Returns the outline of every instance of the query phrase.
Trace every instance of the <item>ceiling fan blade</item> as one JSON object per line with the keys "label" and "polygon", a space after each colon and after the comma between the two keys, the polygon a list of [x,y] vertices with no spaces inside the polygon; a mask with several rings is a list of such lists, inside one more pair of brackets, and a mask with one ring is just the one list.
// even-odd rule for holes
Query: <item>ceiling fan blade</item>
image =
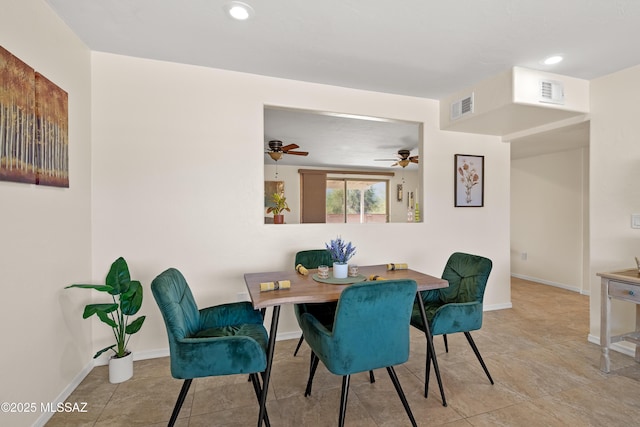
{"label": "ceiling fan blade", "polygon": [[397,166],[400,164],[397,162],[391,165],[393,168],[393,166]]}
{"label": "ceiling fan blade", "polygon": [[299,146],[295,144],[289,144],[287,145],[282,147],[282,151],[287,152],[294,149],[299,148]]}
{"label": "ceiling fan blade", "polygon": [[413,156],[409,158],[410,161],[414,163],[419,163],[419,156]]}
{"label": "ceiling fan blade", "polygon": [[285,151],[285,154],[289,154],[302,156],[306,156],[310,153],[307,152],[297,151]]}

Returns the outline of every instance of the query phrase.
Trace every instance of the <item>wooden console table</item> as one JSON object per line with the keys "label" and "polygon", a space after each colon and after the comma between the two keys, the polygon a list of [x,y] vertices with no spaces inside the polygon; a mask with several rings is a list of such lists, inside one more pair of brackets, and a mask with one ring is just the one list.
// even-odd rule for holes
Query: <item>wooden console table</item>
{"label": "wooden console table", "polygon": [[[640,362],[640,275],[637,268],[615,272],[596,274],[601,277],[601,329],[600,334],[601,350],[600,369],[607,374],[610,370],[610,365],[609,348],[611,344],[621,341],[628,341],[636,344],[635,355],[636,362]],[[611,298],[627,301],[636,304],[636,312],[635,331],[614,336],[611,335]]]}

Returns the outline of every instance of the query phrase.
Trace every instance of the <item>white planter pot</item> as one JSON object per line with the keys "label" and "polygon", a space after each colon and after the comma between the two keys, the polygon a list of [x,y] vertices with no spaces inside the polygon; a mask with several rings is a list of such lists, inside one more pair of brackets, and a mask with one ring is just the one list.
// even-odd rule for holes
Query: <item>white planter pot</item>
{"label": "white planter pot", "polygon": [[343,264],[339,263],[333,263],[333,277],[336,278],[340,279],[347,278],[348,274],[348,264],[346,263]]}
{"label": "white planter pot", "polygon": [[113,357],[109,360],[109,379],[110,383],[120,383],[125,381],[131,378],[133,374],[133,355],[131,351],[127,356],[121,358],[117,358]]}

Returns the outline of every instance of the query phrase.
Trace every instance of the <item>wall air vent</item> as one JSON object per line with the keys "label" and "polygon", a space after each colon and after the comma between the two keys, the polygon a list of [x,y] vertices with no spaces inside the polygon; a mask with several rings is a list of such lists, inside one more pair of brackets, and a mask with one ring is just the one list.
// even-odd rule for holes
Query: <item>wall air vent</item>
{"label": "wall air vent", "polygon": [[539,102],[557,104],[564,105],[564,92],[563,83],[558,81],[550,80],[540,80]]}
{"label": "wall air vent", "polygon": [[455,120],[470,114],[474,112],[474,93],[466,97],[452,103],[451,106],[451,120]]}

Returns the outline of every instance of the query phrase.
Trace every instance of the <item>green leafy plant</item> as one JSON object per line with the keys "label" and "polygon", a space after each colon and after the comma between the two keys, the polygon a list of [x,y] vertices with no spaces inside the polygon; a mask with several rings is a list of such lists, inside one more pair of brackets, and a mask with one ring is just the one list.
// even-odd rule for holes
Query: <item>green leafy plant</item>
{"label": "green leafy plant", "polygon": [[267,208],[267,213],[274,213],[274,215],[279,215],[284,210],[291,212],[286,201],[286,197],[282,194],[278,193],[274,193],[272,196],[272,200],[275,205]]}
{"label": "green leafy plant", "polygon": [[112,328],[116,343],[97,352],[94,356],[95,359],[108,350],[114,351],[116,359],[128,355],[127,345],[131,335],[138,332],[145,320],[146,316],[141,316],[130,322],[129,317],[135,315],[141,307],[143,299],[143,289],[139,281],[131,280],[128,266],[124,258],[120,257],[113,262],[106,278],[104,285],[82,284],[72,284],[65,288],[77,288],[92,289],[110,294],[113,302],[109,303],[87,304],[82,315],[85,319],[95,315],[103,322]]}

